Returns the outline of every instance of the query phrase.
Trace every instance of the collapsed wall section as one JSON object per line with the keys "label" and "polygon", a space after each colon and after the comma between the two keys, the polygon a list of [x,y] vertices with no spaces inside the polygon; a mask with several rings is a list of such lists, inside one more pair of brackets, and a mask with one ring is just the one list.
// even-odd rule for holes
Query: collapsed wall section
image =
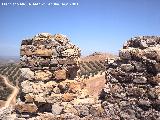
{"label": "collapsed wall section", "polygon": [[143,36],[141,37],[136,37],[132,38],[124,44],[123,48],[119,52],[119,58],[115,59],[110,59],[106,60],[106,84],[104,88],[100,98],[102,99],[102,105],[105,111],[106,116],[112,119],[123,119],[128,120],[128,119],[155,120],[160,119],[160,37],[152,36]]}

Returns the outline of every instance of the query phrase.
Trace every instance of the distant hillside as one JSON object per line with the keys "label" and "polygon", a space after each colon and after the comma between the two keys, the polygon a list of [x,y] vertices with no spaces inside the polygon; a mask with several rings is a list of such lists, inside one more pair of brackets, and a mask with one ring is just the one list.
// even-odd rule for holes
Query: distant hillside
{"label": "distant hillside", "polygon": [[117,56],[111,53],[104,53],[98,52],[94,52],[93,54],[83,57],[81,57],[81,60],[84,61],[88,62],[89,61],[102,61],[106,59],[107,58],[114,58]]}
{"label": "distant hillside", "polygon": [[18,63],[19,61],[19,57],[17,56],[0,56],[0,64],[4,64],[13,63]]}

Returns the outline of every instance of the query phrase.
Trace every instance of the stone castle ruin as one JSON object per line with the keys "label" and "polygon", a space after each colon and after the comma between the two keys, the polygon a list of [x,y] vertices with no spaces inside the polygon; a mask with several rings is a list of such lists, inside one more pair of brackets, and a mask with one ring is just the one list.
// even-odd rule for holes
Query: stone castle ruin
{"label": "stone castle ruin", "polygon": [[[89,106],[96,103],[96,99],[89,95],[86,89],[84,89],[85,84],[81,81],[78,80],[77,74],[79,70],[80,49],[76,46],[70,43],[69,39],[65,35],[59,34],[52,35],[48,33],[40,33],[32,38],[23,40],[21,45],[20,56],[21,64],[22,68],[21,69],[22,73],[25,78],[21,83],[20,87],[21,91],[20,92],[18,101],[15,107],[17,115],[17,120],[25,119],[34,120],[39,120],[44,119],[48,120],[69,118],[75,119],[79,119],[80,117],[84,117],[89,115]],[[94,109],[101,106],[97,105],[92,107]]]}
{"label": "stone castle ruin", "polygon": [[[56,80],[67,79],[73,79],[77,76],[76,74],[79,68],[79,61],[80,53],[80,49],[74,45],[70,43],[69,39],[64,35],[59,34],[55,34],[54,36],[48,33],[42,33],[35,36],[31,39],[23,40],[21,46],[20,54],[21,58],[22,72],[25,71],[25,68],[29,68],[31,71],[35,71],[35,74],[41,74],[41,73],[46,75],[46,78],[34,78],[37,79],[42,79],[44,80],[49,79],[49,77]],[[60,73],[62,75],[57,75]],[[56,71],[60,71],[61,72],[56,72]],[[34,76],[37,77],[39,76]]]}
{"label": "stone castle ruin", "polygon": [[[69,39],[66,36],[59,34],[52,35],[47,33],[41,33],[30,39],[23,40],[21,47],[21,69],[22,73],[25,78],[20,85],[20,92],[19,97],[15,106],[16,116],[16,120],[160,120],[160,37],[154,36],[150,36],[134,37],[127,41],[119,52],[119,57],[112,59],[107,59],[105,65],[106,69],[105,74],[106,83],[98,99],[90,95],[85,87],[83,80],[79,79],[77,75],[79,68],[80,49],[74,45],[70,43]],[[8,116],[8,111],[6,110],[0,110],[0,118]],[[6,118],[1,120],[7,120]]]}
{"label": "stone castle ruin", "polygon": [[101,95],[102,105],[105,111],[105,116],[113,120],[160,120],[160,37],[152,36],[144,36],[140,37],[135,37],[126,42],[123,47],[119,52],[119,58],[112,60],[106,60],[106,84]]}

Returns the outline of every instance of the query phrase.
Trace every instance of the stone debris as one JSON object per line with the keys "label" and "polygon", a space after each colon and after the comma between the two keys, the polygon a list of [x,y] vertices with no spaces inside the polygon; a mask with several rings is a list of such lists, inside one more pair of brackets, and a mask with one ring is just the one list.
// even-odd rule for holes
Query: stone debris
{"label": "stone debris", "polygon": [[[40,33],[30,39],[23,40],[21,46],[20,55],[21,65],[21,69],[22,73],[26,80],[21,81],[21,86],[20,84],[21,89],[19,97],[19,100],[16,105],[15,108],[17,115],[17,120],[23,119],[32,120],[51,120],[55,119],[59,120],[63,119],[68,120],[76,120],[87,117],[93,117],[89,111],[92,105],[98,103],[98,100],[93,97],[94,96],[89,96],[88,92],[85,88],[84,82],[79,80],[77,73],[79,69],[80,49],[77,46],[73,45],[65,35],[59,34],[52,35],[48,33]],[[91,110],[95,112],[98,108],[93,106]],[[96,114],[100,114],[99,112]]]}
{"label": "stone debris", "polygon": [[26,112],[32,113],[36,113],[38,108],[37,107],[35,104],[19,103],[14,107],[17,109],[14,109],[20,113],[28,113]]}
{"label": "stone debris", "polygon": [[119,58],[114,59],[116,60],[110,59],[106,60],[106,83],[105,87],[102,92],[100,98],[102,101],[102,105],[105,111],[105,116],[113,120],[130,120],[128,119],[137,120],[160,120],[160,91],[160,81],[159,79],[160,71],[159,67],[160,63],[160,37],[152,36],[143,36],[141,37],[136,37],[132,38],[124,44],[123,48],[119,52]]}
{"label": "stone debris", "polygon": [[13,114],[13,108],[11,107],[2,107],[0,110],[0,120],[12,120],[16,119],[16,114]]}

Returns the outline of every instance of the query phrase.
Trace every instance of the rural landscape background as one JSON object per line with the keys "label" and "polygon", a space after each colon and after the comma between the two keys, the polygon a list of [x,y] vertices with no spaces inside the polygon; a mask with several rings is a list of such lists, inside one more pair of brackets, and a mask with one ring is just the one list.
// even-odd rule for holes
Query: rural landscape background
{"label": "rural landscape background", "polygon": [[[155,115],[151,115],[153,119],[159,115],[159,104],[159,98],[155,97],[152,104],[147,102],[151,99],[149,92],[157,86],[158,90],[153,92],[154,94],[159,95],[159,87],[157,82],[159,79],[159,61],[156,59],[159,59],[159,40],[160,30],[159,32],[160,24],[160,16],[159,12],[160,0],[86,0],[62,0],[58,1],[54,0],[37,0],[33,1],[29,0],[2,0],[0,3],[0,61],[0,108],[16,105],[21,89],[21,82],[25,79],[20,69],[21,68],[20,61],[20,49],[22,40],[29,39],[38,33],[44,33],[42,32],[64,34],[77,46],[81,49],[81,53],[79,65],[80,70],[79,77],[85,84],[85,88],[88,92],[88,96],[92,96],[97,99],[100,99],[105,107],[106,111],[111,109],[107,105],[115,97],[117,101],[123,97],[115,90],[120,90],[124,87],[126,91],[125,94],[131,93],[132,88],[136,88],[134,95],[128,95],[126,101],[130,100],[130,96],[136,96],[136,101],[138,98],[138,105],[142,107],[142,113],[144,114],[149,114],[152,109]],[[118,97],[112,93],[108,95],[108,91],[107,85],[112,85],[111,92],[115,92],[119,95]],[[127,115],[122,113],[122,118],[134,114],[132,110]],[[137,91],[142,92],[142,96],[139,97]],[[114,75],[118,82],[111,79]],[[142,106],[139,102],[142,99],[147,101],[142,101]],[[129,79],[135,80],[136,81],[126,81]],[[147,116],[143,117],[139,117],[143,120]],[[136,112],[140,109],[134,108]],[[111,59],[111,61],[107,61],[107,59]],[[115,105],[112,109],[116,109]]]}

